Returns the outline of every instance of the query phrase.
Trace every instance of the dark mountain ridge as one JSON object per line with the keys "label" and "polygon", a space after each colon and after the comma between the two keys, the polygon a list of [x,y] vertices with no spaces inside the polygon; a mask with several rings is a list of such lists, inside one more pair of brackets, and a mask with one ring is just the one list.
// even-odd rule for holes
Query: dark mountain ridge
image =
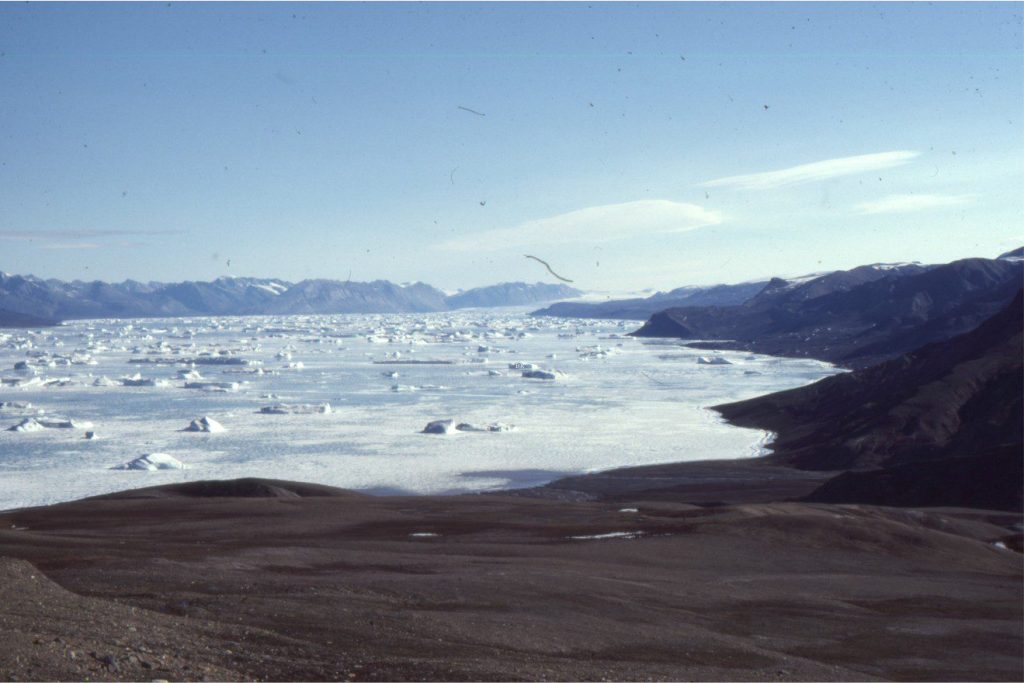
{"label": "dark mountain ridge", "polygon": [[691,345],[703,348],[731,348],[784,356],[809,356],[853,367],[865,367],[921,346],[969,331],[1008,303],[1024,280],[1024,264],[1021,260],[972,258],[934,266],[907,264],[896,266],[866,266],[793,282],[773,279],[761,292],[739,307],[688,307],[669,309],[656,314],[634,335],[642,337],[673,337],[702,340]]}

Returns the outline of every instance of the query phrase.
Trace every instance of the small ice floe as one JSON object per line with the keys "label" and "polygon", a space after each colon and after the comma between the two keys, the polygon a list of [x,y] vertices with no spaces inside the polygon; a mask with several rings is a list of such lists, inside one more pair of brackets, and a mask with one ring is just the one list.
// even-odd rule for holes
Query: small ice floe
{"label": "small ice floe", "polygon": [[414,532],[409,534],[409,537],[416,538],[428,538],[439,537],[440,535],[436,533],[430,532]]}
{"label": "small ice floe", "polygon": [[636,508],[623,508],[618,510],[619,513],[638,513],[638,509]]}
{"label": "small ice floe", "polygon": [[82,421],[69,419],[36,417],[34,418],[26,418],[16,425],[8,428],[8,431],[19,432],[34,432],[46,429],[92,429],[93,423],[86,421]]}
{"label": "small ice floe", "polygon": [[480,425],[469,423],[460,423],[454,428],[458,431],[467,432],[506,432],[515,430],[515,426],[509,424],[498,422],[485,425]]}
{"label": "small ice floe", "polygon": [[192,420],[189,426],[182,431],[194,432],[215,433],[220,433],[226,431],[224,427],[218,422],[212,418],[205,416],[201,418]]}
{"label": "small ice floe", "polygon": [[94,425],[91,421],[70,419],[50,418],[35,418],[44,428],[57,429],[81,429],[85,430],[92,429]]}
{"label": "small ice floe", "polygon": [[198,370],[192,369],[183,369],[178,371],[178,378],[188,381],[194,381],[203,380],[204,378]]}
{"label": "small ice floe", "polygon": [[83,436],[84,439],[89,440],[96,440],[98,437],[95,431],[86,431]]}
{"label": "small ice floe", "polygon": [[0,383],[7,386],[26,388],[40,386],[44,385],[44,378],[37,376],[33,376],[28,378],[4,378],[0,379]]}
{"label": "small ice floe", "polygon": [[184,388],[191,389],[196,389],[211,392],[236,392],[241,388],[241,384],[237,382],[198,381],[190,381],[184,383]]}
{"label": "small ice floe", "polygon": [[573,536],[567,537],[572,540],[594,540],[617,539],[635,539],[644,535],[644,531],[620,531],[618,532],[611,532],[602,534]]}
{"label": "small ice floe", "polygon": [[93,381],[92,385],[98,387],[102,387],[121,386],[123,383],[113,380],[106,376],[102,376],[97,378]]}
{"label": "small ice floe", "polygon": [[494,377],[500,377],[504,376],[504,373],[500,372],[501,371],[491,369],[487,371],[487,376]]}
{"label": "small ice floe", "polygon": [[280,404],[262,407],[258,412],[262,414],[330,414],[332,410],[329,403],[321,404]]}
{"label": "small ice floe", "polygon": [[723,357],[717,356],[699,356],[697,359],[697,364],[706,365],[731,365],[732,363]]}
{"label": "small ice floe", "polygon": [[408,385],[395,384],[391,385],[390,390],[394,392],[409,392],[418,391],[419,387],[412,385]]}
{"label": "small ice floe", "polygon": [[546,380],[554,380],[560,377],[565,377],[565,373],[557,370],[548,371],[546,370],[526,370],[522,372],[522,378]]}
{"label": "small ice floe", "polygon": [[111,467],[112,470],[145,470],[149,471],[164,470],[176,470],[187,469],[186,465],[172,456],[162,453],[154,453],[144,455],[131,461]]}
{"label": "small ice floe", "polygon": [[752,370],[745,370],[743,374],[747,376],[758,376],[762,374],[760,372]]}
{"label": "small ice floe", "polygon": [[30,402],[16,401],[0,401],[0,410],[27,410],[32,408],[32,404]]}
{"label": "small ice floe", "polygon": [[446,419],[444,420],[437,420],[429,422],[422,431],[422,433],[431,434],[451,434],[456,431],[454,419]]}
{"label": "small ice floe", "polygon": [[120,381],[123,386],[130,387],[160,387],[162,388],[170,386],[170,382],[163,379],[144,378],[138,372],[134,375],[129,377],[123,377]]}
{"label": "small ice floe", "polygon": [[18,432],[20,433],[42,431],[46,427],[33,418],[26,418],[16,425],[9,427],[7,431]]}
{"label": "small ice floe", "polygon": [[399,377],[399,373],[396,371],[386,371],[381,373],[383,377],[394,379]]}
{"label": "small ice floe", "polygon": [[994,547],[1004,550],[1009,550],[1008,546],[1003,542],[1002,541],[998,541],[994,543],[993,542]]}

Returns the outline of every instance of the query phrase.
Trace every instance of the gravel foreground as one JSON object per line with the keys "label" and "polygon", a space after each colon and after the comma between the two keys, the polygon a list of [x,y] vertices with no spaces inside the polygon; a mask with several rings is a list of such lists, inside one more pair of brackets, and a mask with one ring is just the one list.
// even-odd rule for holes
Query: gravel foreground
{"label": "gravel foreground", "polygon": [[15,680],[1024,680],[1024,620],[1019,515],[966,509],[900,509],[869,506],[758,502],[700,506],[623,492],[616,500],[580,502],[507,496],[371,497],[325,487],[253,479],[154,488],[47,507],[0,513],[0,679]]}

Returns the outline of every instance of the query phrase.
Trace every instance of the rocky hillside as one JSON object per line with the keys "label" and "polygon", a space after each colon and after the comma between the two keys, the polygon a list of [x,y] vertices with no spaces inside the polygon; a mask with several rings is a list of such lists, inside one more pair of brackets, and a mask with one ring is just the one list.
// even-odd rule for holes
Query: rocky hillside
{"label": "rocky hillside", "polygon": [[1024,303],[1020,290],[1010,304],[970,333],[924,347],[874,367],[827,378],[809,386],[714,408],[734,424],[772,430],[778,433],[771,462],[803,469],[854,471],[824,485],[814,500],[923,505],[939,504],[1021,509],[1021,464],[1024,451],[1022,359],[1024,355]]}
{"label": "rocky hillside", "polygon": [[947,339],[970,330],[1008,304],[1024,279],[1024,261],[1012,258],[989,259],[973,258],[936,266],[905,264],[894,266],[875,265],[810,278],[771,281],[762,292],[739,307],[677,307],[653,315],[635,335],[643,337],[674,337],[709,341],[693,344],[705,348],[735,348],[776,355],[817,357],[851,367],[863,367],[910,351],[925,344]]}

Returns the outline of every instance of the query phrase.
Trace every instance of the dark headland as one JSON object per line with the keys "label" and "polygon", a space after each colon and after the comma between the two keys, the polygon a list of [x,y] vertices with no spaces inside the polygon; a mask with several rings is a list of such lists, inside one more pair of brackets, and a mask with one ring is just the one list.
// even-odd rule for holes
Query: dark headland
{"label": "dark headland", "polygon": [[141,489],[53,506],[0,513],[0,674],[4,680],[644,680],[1021,680],[1024,676],[1024,593],[1021,556],[1021,412],[1022,302],[1020,295],[974,329],[860,370],[798,389],[716,408],[733,422],[778,431],[773,455],[755,460],[684,463],[622,470],[565,479],[527,491],[456,497],[373,497],[314,484],[246,479]]}

